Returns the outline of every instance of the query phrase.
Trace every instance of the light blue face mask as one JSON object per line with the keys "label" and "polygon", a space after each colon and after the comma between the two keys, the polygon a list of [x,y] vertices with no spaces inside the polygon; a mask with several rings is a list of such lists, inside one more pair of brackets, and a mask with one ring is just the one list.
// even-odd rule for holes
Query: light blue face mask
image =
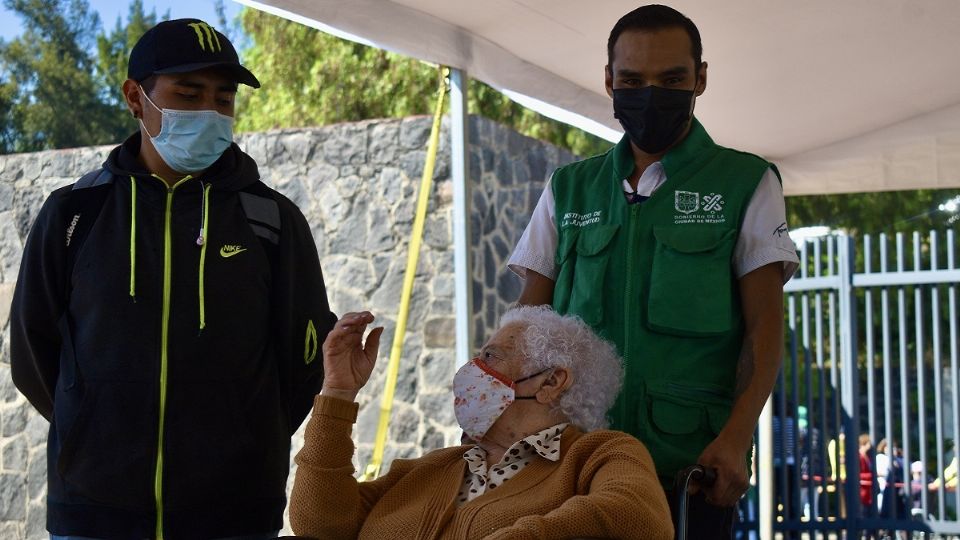
{"label": "light blue face mask", "polygon": [[[175,171],[186,174],[204,170],[211,166],[226,150],[232,143],[232,130],[234,119],[212,110],[184,110],[162,109],[153,103],[141,87],[142,94],[149,103],[160,112],[162,116],[160,133],[156,136],[150,136],[148,131],[144,128],[157,152],[166,164]],[[144,126],[141,118],[140,125]]]}

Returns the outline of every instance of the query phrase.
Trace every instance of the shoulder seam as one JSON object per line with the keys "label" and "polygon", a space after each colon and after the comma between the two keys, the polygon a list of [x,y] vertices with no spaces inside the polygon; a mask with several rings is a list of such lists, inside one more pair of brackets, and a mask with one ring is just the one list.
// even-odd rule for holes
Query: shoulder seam
{"label": "shoulder seam", "polygon": [[83,175],[77,182],[75,182],[72,189],[77,190],[100,186],[114,182],[113,181],[113,176],[106,168],[102,168]]}
{"label": "shoulder seam", "polygon": [[725,151],[736,153],[745,156],[751,157],[768,164],[770,167],[774,164],[762,156],[749,152],[730,148],[726,147],[718,147]]}

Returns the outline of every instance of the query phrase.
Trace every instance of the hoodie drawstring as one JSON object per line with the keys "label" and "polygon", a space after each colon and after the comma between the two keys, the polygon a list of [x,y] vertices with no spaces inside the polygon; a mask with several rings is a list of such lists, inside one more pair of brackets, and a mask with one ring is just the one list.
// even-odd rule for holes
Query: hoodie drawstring
{"label": "hoodie drawstring", "polygon": [[197,243],[201,248],[199,267],[199,330],[202,331],[205,327],[205,307],[204,284],[205,262],[208,242],[207,240],[209,217],[209,193],[212,185],[208,183],[205,186],[201,181],[202,193],[202,223],[199,235],[197,239]]}
{"label": "hoodie drawstring", "polygon": [[[212,187],[209,183],[205,184],[201,182],[202,196],[201,215],[201,227],[196,243],[201,248],[199,266],[199,330],[202,331],[205,327],[205,298],[204,285],[205,261],[208,243],[207,239],[209,220],[209,194]],[[130,256],[130,274],[129,295],[136,303],[136,290],[135,286],[136,268],[136,201],[137,195],[135,178],[130,175],[131,189],[130,232],[129,246]],[[159,180],[164,181],[160,176],[152,175]],[[190,179],[189,175],[180,180],[182,181]]]}
{"label": "hoodie drawstring", "polygon": [[135,279],[136,273],[136,182],[134,177],[130,175],[131,189],[131,207],[129,248],[130,254],[129,296],[136,302],[136,291],[135,287],[136,283]]}

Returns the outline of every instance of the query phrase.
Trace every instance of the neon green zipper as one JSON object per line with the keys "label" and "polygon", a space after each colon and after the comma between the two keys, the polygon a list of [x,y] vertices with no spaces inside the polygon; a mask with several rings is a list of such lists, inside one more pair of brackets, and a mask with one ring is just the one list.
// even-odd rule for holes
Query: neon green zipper
{"label": "neon green zipper", "polygon": [[[171,236],[172,206],[174,190],[192,177],[188,175],[167,189],[164,231],[164,262],[162,308],[161,349],[158,433],[158,441],[154,485],[156,512],[156,540],[163,540],[163,455],[165,412],[167,392],[168,340],[170,313],[170,306],[172,263],[172,241]],[[166,183],[160,177],[152,176],[157,179]]]}

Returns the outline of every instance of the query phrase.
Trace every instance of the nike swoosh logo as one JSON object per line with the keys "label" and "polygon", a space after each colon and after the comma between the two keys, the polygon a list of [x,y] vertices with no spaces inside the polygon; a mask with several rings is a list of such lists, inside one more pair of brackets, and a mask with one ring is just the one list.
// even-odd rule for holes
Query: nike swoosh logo
{"label": "nike swoosh logo", "polygon": [[231,257],[247,250],[246,248],[239,249],[231,251],[225,251],[225,248],[221,248],[220,251],[220,255],[225,258]]}

